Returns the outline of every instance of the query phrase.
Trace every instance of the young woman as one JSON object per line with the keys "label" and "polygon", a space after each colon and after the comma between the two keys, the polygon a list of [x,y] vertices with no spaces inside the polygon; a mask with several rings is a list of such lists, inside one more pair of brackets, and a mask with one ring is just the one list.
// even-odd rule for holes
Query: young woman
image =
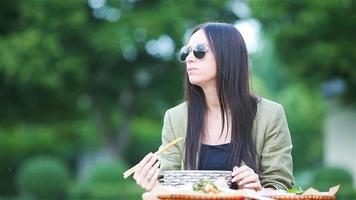
{"label": "young woman", "polygon": [[235,182],[238,188],[249,188],[257,191],[263,188],[282,189],[291,188],[294,182],[292,171],[292,143],[284,111],[281,105],[263,98],[256,97],[250,92],[249,79],[248,54],[243,38],[239,32],[233,25],[222,23],[205,23],[196,27],[190,37],[188,44],[182,48],[180,56],[181,60],[186,63],[186,102],[168,110],[165,115],[162,133],[162,145],[165,145],[179,137],[183,137],[185,142],[171,148],[158,158],[151,153],[145,156],[134,175],[137,184],[150,191],[155,185],[159,184],[158,179],[164,170],[231,170],[233,178],[231,182]]}

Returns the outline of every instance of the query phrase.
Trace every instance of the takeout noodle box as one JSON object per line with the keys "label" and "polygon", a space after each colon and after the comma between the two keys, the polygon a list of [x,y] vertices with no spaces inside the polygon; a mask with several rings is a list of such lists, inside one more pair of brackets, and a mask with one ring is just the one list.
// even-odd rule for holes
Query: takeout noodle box
{"label": "takeout noodle box", "polygon": [[[176,171],[165,171],[163,181],[160,186],[156,187],[153,191],[145,193],[141,196],[145,200],[156,200],[160,199],[164,200],[173,199],[177,200],[178,199],[193,199],[212,199],[212,194],[205,194],[193,191],[193,184],[201,180],[209,180],[214,182],[220,188],[228,188],[232,178],[231,171],[224,171],[202,170],[178,170]],[[214,199],[243,199],[240,196],[232,198],[229,195],[227,198],[226,193],[224,193],[213,195]],[[222,196],[220,195],[225,194]]]}
{"label": "takeout noodle box", "polygon": [[225,180],[227,185],[230,186],[232,177],[231,173],[233,172],[231,171],[227,171],[205,170],[175,170],[169,171],[169,170],[164,172],[163,185],[168,186],[179,187],[188,184],[193,184],[201,180],[209,180],[214,182],[215,181],[221,179]]}

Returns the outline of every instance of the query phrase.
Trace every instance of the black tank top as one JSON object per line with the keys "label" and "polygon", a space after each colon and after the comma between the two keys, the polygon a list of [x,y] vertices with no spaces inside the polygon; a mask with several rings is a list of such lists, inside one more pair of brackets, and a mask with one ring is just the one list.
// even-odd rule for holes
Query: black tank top
{"label": "black tank top", "polygon": [[[228,144],[214,145],[201,144],[201,147],[199,161],[199,170],[215,170],[232,171],[233,165],[232,167],[232,163],[229,162],[229,149],[230,143],[226,143]],[[235,182],[231,184],[230,188],[232,189],[236,189],[238,188],[236,183]]]}
{"label": "black tank top", "polygon": [[201,147],[199,159],[199,170],[224,170],[231,171],[232,167],[228,160],[229,143],[225,144],[217,145],[213,145],[201,144]]}

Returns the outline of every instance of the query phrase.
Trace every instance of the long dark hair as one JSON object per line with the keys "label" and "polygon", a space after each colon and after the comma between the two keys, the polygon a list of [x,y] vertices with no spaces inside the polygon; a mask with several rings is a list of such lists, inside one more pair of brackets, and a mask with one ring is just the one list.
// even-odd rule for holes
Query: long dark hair
{"label": "long dark hair", "polygon": [[[257,165],[255,144],[252,139],[251,132],[256,114],[257,106],[257,98],[250,92],[249,81],[248,55],[245,43],[239,31],[233,25],[222,23],[206,23],[198,26],[193,30],[192,35],[199,30],[203,30],[208,40],[210,48],[214,54],[217,65],[217,70],[216,85],[221,113],[223,129],[225,125],[230,123],[229,120],[225,121],[225,115],[226,111],[231,111],[231,141],[229,151],[229,166],[240,166],[242,161],[257,173],[260,172]],[[187,136],[185,146],[185,169],[198,169],[198,153],[200,149],[202,135],[207,107],[204,93],[201,87],[191,84],[186,73],[185,90],[186,99],[188,106],[188,113]]]}

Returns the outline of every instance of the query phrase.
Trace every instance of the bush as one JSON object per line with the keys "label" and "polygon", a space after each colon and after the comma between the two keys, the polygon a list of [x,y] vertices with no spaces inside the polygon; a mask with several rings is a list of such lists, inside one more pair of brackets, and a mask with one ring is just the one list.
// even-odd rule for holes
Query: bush
{"label": "bush", "polygon": [[323,121],[325,114],[325,101],[321,94],[319,89],[311,86],[297,79],[295,75],[290,73],[288,69],[288,64],[280,62],[279,56],[275,51],[275,43],[274,39],[270,37],[269,33],[263,33],[262,36],[265,43],[263,50],[252,57],[255,89],[265,97],[275,101],[283,105],[287,116],[288,123],[292,138],[293,145],[293,149],[292,153],[294,170],[299,171],[318,166],[322,163],[323,149]]}
{"label": "bush", "polygon": [[137,118],[133,121],[132,126],[132,137],[128,146],[125,152],[124,159],[129,163],[134,164],[139,162],[144,156],[150,152],[154,152],[157,151],[161,143],[161,131],[162,129],[163,115],[162,118],[158,121],[142,118]]}
{"label": "bush", "polygon": [[17,187],[27,198],[32,199],[64,199],[66,195],[67,191],[67,186],[69,179],[68,170],[64,163],[54,158],[48,157],[36,157],[30,159],[26,161],[21,165],[18,173],[16,179]]}
{"label": "bush", "polygon": [[20,166],[24,161],[32,157],[45,154],[49,156],[53,156],[62,160],[71,168],[73,169],[81,149],[95,148],[100,141],[92,136],[96,134],[93,130],[93,126],[90,120],[71,120],[52,123],[27,123],[17,122],[12,126],[0,126],[0,193],[1,195],[12,196],[17,194],[16,176]]}
{"label": "bush", "polygon": [[334,167],[325,167],[320,169],[315,172],[314,178],[312,186],[318,189],[323,191],[327,191],[331,186],[334,186],[340,184],[342,188],[343,187],[347,187],[352,186],[352,175],[348,172],[346,170]]}
{"label": "bush", "polygon": [[89,182],[102,183],[119,183],[123,181],[124,180],[122,175],[124,171],[128,168],[127,165],[122,162],[116,161],[107,161],[94,166],[89,172],[88,180]]}
{"label": "bush", "polygon": [[143,189],[139,188],[136,184],[131,181],[126,181],[128,182],[124,184],[112,183],[84,183],[80,184],[73,188],[71,198],[73,200],[77,200],[98,199],[110,200],[125,199],[141,199],[141,196],[144,191]]}
{"label": "bush", "polygon": [[92,167],[89,171],[88,177],[82,182],[75,186],[71,192],[71,199],[75,200],[96,199],[114,200],[119,199],[141,199],[141,195],[144,191],[140,188],[130,179],[124,180],[123,176],[123,172],[128,168],[127,165],[122,162],[116,161],[106,161]]}
{"label": "bush", "polygon": [[292,85],[281,93],[276,99],[284,106],[288,121],[289,128],[292,136],[293,148],[292,154],[293,158],[293,165],[296,170],[308,169],[311,167],[319,166],[322,162],[323,148],[323,130],[324,108],[323,99],[314,91],[302,85]]}
{"label": "bush", "polygon": [[339,200],[343,200],[356,199],[356,192],[352,187],[352,175],[347,171],[343,169],[335,167],[325,167],[316,171],[313,179],[312,186],[317,189],[321,191],[328,191],[329,188],[336,185],[340,184],[340,188],[338,193],[337,194],[337,199]]}

